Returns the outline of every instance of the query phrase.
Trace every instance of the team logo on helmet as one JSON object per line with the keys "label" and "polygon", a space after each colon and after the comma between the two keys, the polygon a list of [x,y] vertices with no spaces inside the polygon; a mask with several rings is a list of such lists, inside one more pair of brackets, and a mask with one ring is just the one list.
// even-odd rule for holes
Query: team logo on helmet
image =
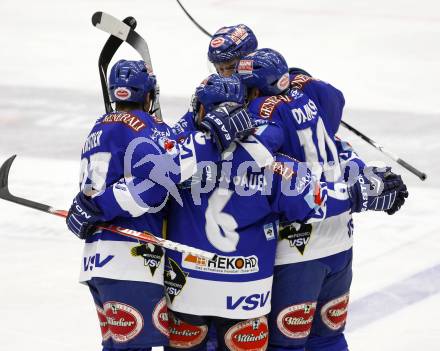
{"label": "team logo on helmet", "polygon": [[240,60],[237,70],[239,74],[252,74],[253,70],[253,60]]}
{"label": "team logo on helmet", "polygon": [[169,335],[169,321],[166,300],[164,296],[157,304],[154,309],[152,316],[153,325],[159,330],[159,332],[163,334],[168,337]]}
{"label": "team logo on helmet", "polygon": [[283,334],[289,338],[299,339],[304,338],[308,336],[310,332],[314,316],[316,309],[316,302],[309,302],[290,306],[284,309],[278,314],[277,319],[277,324],[278,328]]}
{"label": "team logo on helmet", "polygon": [[232,32],[230,36],[236,45],[240,44],[245,38],[249,35],[246,29],[241,25],[242,26],[239,26]]}
{"label": "team logo on helmet", "polygon": [[289,75],[287,71],[286,73],[282,75],[279,79],[277,83],[277,88],[281,90],[279,91],[283,91],[288,88],[288,87],[290,83],[289,79]]}
{"label": "team logo on helmet", "polygon": [[325,325],[332,330],[337,330],[344,326],[347,316],[347,310],[349,299],[349,293],[346,294],[328,302],[321,309],[321,317]]}
{"label": "team logo on helmet", "polygon": [[141,332],[144,323],[143,318],[139,311],[131,306],[123,303],[112,301],[104,303],[104,310],[108,325],[112,338],[115,342],[126,342],[133,339]]}
{"label": "team logo on helmet", "polygon": [[214,38],[211,42],[210,44],[212,46],[210,47],[217,48],[223,45],[225,41],[226,40],[222,37],[217,37],[219,38]]}
{"label": "team logo on helmet", "polygon": [[126,100],[130,98],[132,93],[130,92],[132,91],[124,87],[118,87],[120,88],[116,88],[114,92],[115,97],[120,100]]}

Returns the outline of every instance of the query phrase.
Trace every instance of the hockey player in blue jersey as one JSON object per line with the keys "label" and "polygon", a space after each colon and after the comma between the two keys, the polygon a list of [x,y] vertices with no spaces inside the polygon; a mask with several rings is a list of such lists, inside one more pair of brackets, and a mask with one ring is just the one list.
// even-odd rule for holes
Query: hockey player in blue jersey
{"label": "hockey player in blue jersey", "polygon": [[176,185],[191,175],[196,163],[202,161],[219,161],[221,151],[228,147],[238,133],[249,128],[250,118],[244,113],[229,115],[227,111],[212,112],[199,127],[205,132],[195,131],[186,134],[182,140],[176,142],[170,127],[150,113],[153,104],[156,80],[143,61],[132,61],[120,60],[112,68],[109,79],[111,101],[116,103],[116,111],[106,114],[97,120],[85,142],[81,158],[80,192],[75,198],[67,219],[68,228],[85,242],[80,281],[88,285],[95,303],[101,327],[103,350],[150,350],[152,346],[168,345],[168,334],[166,308],[163,286],[163,252],[161,248],[139,242],[104,230],[96,232],[93,225],[101,221],[140,231],[146,230],[160,236],[162,232],[164,215],[162,209],[169,196],[180,197]]}
{"label": "hockey player in blue jersey", "polygon": [[[266,349],[268,327],[265,316],[270,310],[270,300],[276,240],[280,218],[290,221],[294,219],[309,223],[350,211],[361,211],[363,200],[360,196],[360,186],[357,182],[350,187],[351,198],[343,196],[344,192],[332,183],[327,184],[330,191],[341,194],[340,198],[326,196],[327,185],[323,182],[321,192],[315,187],[321,183],[314,183],[308,170],[301,174],[297,161],[283,155],[273,155],[268,149],[278,149],[283,143],[283,131],[270,123],[257,129],[256,134],[232,145],[224,152],[222,165],[207,164],[203,170],[181,193],[184,205],[180,206],[176,201],[171,201],[168,229],[169,238],[190,245],[210,250],[218,254],[218,259],[211,261],[202,260],[190,255],[184,255],[174,252],[167,253],[167,265],[165,283],[171,315],[170,340],[173,347],[195,350],[203,347],[209,327],[212,323],[216,326],[220,350],[262,350]],[[213,75],[196,91],[197,103],[194,111],[178,124],[178,131],[194,128],[194,121],[200,121],[203,111],[227,98],[239,102],[243,100],[242,92],[237,77],[223,78]],[[373,208],[373,203],[384,200],[396,192],[391,183],[382,196],[366,195],[368,207]],[[282,183],[290,189],[297,190],[289,194],[283,192]]]}
{"label": "hockey player in blue jersey", "polygon": [[235,73],[238,61],[244,56],[256,50],[258,45],[258,41],[253,32],[249,27],[243,24],[222,27],[214,33],[209,44],[208,51],[208,59],[214,66],[218,74],[225,77],[228,77]]}
{"label": "hockey player in blue jersey", "polygon": [[[329,181],[343,178],[350,183],[354,181],[362,182],[373,173],[382,180],[385,192],[391,185],[396,190],[379,202],[363,202],[360,206],[315,224],[292,223],[281,227],[277,251],[270,321],[270,350],[290,350],[339,351],[348,350],[343,331],[346,319],[351,279],[352,240],[353,230],[351,213],[366,210],[383,210],[391,214],[395,213],[403,204],[408,194],[400,177],[385,169],[367,168],[346,144],[335,139],[335,135],[340,123],[344,101],[343,94],[330,85],[313,79],[303,71],[290,73],[284,59],[278,52],[268,49],[261,49],[243,58],[238,65],[238,72],[248,87],[249,109],[263,119],[277,123],[284,130],[284,141],[281,151],[308,163],[316,177]],[[351,197],[364,197],[364,187],[359,187],[357,195],[350,186]],[[329,197],[341,195],[329,192]]]}

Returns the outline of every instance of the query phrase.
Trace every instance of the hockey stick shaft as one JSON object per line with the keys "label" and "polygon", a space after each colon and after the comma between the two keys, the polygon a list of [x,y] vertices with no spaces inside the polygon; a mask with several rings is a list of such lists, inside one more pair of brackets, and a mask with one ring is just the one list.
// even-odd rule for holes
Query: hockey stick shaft
{"label": "hockey stick shaft", "polygon": [[[213,253],[202,250],[161,238],[147,232],[141,232],[134,230],[113,225],[103,225],[97,225],[98,229],[106,230],[123,236],[132,238],[157,245],[167,249],[189,254],[210,260],[215,259],[216,255]],[[0,169],[0,199],[15,203],[23,206],[61,217],[66,218],[68,214],[68,212],[64,210],[58,210],[48,205],[23,198],[15,196],[10,193],[8,184],[9,172],[16,155],[14,155],[4,162]]]}
{"label": "hockey stick shaft", "polygon": [[[101,84],[104,103],[106,113],[112,112],[113,110],[110,100],[108,89],[107,80],[107,74],[108,66],[110,62],[117,50],[123,42],[123,41],[114,35],[110,35],[102,49],[98,61],[98,66]],[[130,26],[134,30],[137,24],[135,19],[131,16],[124,19],[122,22]]]}
{"label": "hockey stick shaft", "polygon": [[179,0],[176,0],[179,5],[184,12],[187,16],[199,29],[201,31],[206,35],[211,38],[213,36],[204,28],[192,17]]}
{"label": "hockey stick shaft", "polygon": [[[114,17],[106,13],[100,11],[93,14],[92,19],[92,24],[97,28],[124,41],[134,48],[138,52],[149,69],[153,72],[153,68],[150,54],[147,42],[134,30],[130,26]],[[162,118],[160,105],[158,97],[155,101],[154,112],[158,118]]]}
{"label": "hockey stick shaft", "polygon": [[381,152],[409,171],[414,174],[423,181],[426,180],[427,176],[426,173],[420,171],[413,166],[409,164],[393,153],[387,150],[380,144],[365,135],[347,123],[341,120],[341,124],[346,128]]}
{"label": "hockey stick shaft", "polygon": [[[384,149],[384,147],[379,144],[368,137],[347,123],[341,120],[341,124],[346,128],[363,139],[365,141],[383,153],[403,167],[418,177],[423,181],[427,178],[427,175],[423,172],[420,171],[400,158],[396,155]],[[213,36],[195,20],[183,6],[179,0],[176,0],[179,5],[190,20],[205,34],[210,37]]]}

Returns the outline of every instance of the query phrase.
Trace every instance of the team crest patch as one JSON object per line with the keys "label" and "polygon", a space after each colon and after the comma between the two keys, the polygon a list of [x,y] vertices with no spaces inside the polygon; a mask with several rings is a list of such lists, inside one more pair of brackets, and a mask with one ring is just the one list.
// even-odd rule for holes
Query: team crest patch
{"label": "team crest patch", "polygon": [[141,332],[144,323],[143,318],[139,311],[130,305],[114,301],[109,301],[104,304],[104,311],[108,324],[112,339],[116,342],[120,343],[127,342],[133,339]]}
{"label": "team crest patch", "polygon": [[158,246],[149,243],[147,244],[142,244],[131,248],[130,252],[133,257],[141,256],[144,260],[144,266],[148,267],[153,277],[157,269],[160,265],[164,253],[162,248]]}
{"label": "team crest patch", "polygon": [[226,40],[222,37],[216,37],[218,38],[214,38],[210,43],[211,47],[213,48],[217,48],[221,46],[222,46],[225,41]]}
{"label": "team crest patch", "polygon": [[346,321],[347,317],[349,297],[349,293],[330,301],[324,305],[321,309],[321,317],[325,325],[332,330],[337,330],[343,327]]}
{"label": "team crest patch", "polygon": [[298,339],[307,337],[310,333],[314,316],[316,309],[316,302],[308,302],[290,306],[284,309],[278,314],[277,319],[277,325],[280,332],[289,338]]}
{"label": "team crest patch", "polygon": [[97,305],[95,305],[97,312],[100,325],[101,332],[102,336],[102,340],[104,341],[108,340],[111,336],[111,333],[108,325],[107,318],[103,309]]}
{"label": "team crest patch", "polygon": [[120,87],[114,90],[114,95],[120,100],[126,100],[130,98],[131,96],[131,92],[129,89],[122,87]]}
{"label": "team crest patch", "polygon": [[281,240],[288,240],[290,247],[295,247],[303,256],[305,249],[309,242],[311,237],[313,226],[312,228],[312,224],[290,223],[286,225],[281,225],[279,236]]}
{"label": "team crest patch", "polygon": [[225,342],[228,348],[233,351],[256,351],[254,350],[263,351],[267,349],[269,333],[267,319],[264,315],[263,317],[252,319],[237,323],[229,329],[225,335]]}
{"label": "team crest patch", "polygon": [[208,326],[204,325],[198,326],[189,324],[175,317],[171,311],[169,311],[169,332],[170,334],[169,339],[171,347],[187,349],[198,345],[202,343],[206,336],[208,332]]}
{"label": "team crest patch", "polygon": [[153,324],[159,331],[159,332],[168,337],[169,335],[169,322],[167,306],[165,297],[163,297],[157,304],[154,309],[153,311],[152,318]]}
{"label": "team crest patch", "polygon": [[183,271],[181,267],[172,259],[168,257],[168,262],[169,266],[166,268],[164,280],[165,290],[168,297],[171,303],[173,302],[175,298],[179,295],[185,285],[188,274],[187,272]]}

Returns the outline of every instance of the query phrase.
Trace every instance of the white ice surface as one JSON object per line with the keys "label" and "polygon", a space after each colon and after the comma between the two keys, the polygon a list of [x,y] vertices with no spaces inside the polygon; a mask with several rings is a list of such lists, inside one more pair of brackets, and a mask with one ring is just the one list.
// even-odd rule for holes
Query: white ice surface
{"label": "white ice surface", "polygon": [[[404,209],[394,216],[372,213],[356,216],[354,274],[347,337],[352,351],[383,350],[440,350],[440,243],[437,225],[440,215],[437,204],[439,198],[440,104],[438,84],[440,77],[440,6],[437,1],[347,1],[255,1],[183,0],[194,17],[211,32],[224,24],[245,23],[254,29],[260,40],[260,47],[274,47],[286,56],[289,64],[305,68],[316,76],[331,82],[343,90],[347,103],[346,120],[428,174],[428,181],[422,182],[396,165],[409,185],[410,197]],[[208,74],[206,56],[207,40],[184,15],[173,0],[153,1],[71,1],[0,1],[1,24],[0,47],[0,161],[15,153],[19,154],[11,172],[11,190],[16,194],[66,209],[76,191],[79,152],[85,136],[102,107],[96,58],[107,35],[91,27],[90,18],[93,11],[102,10],[121,18],[132,14],[138,21],[138,31],[148,39],[155,70],[161,83],[163,111],[169,122],[184,112],[188,98],[197,84]],[[87,289],[77,283],[82,244],[67,232],[62,219],[0,201],[0,336],[0,350],[98,350],[99,330],[93,306]],[[378,161],[387,159],[343,129],[340,134],[350,139],[365,159]],[[118,57],[134,54],[130,49],[122,49]]]}

